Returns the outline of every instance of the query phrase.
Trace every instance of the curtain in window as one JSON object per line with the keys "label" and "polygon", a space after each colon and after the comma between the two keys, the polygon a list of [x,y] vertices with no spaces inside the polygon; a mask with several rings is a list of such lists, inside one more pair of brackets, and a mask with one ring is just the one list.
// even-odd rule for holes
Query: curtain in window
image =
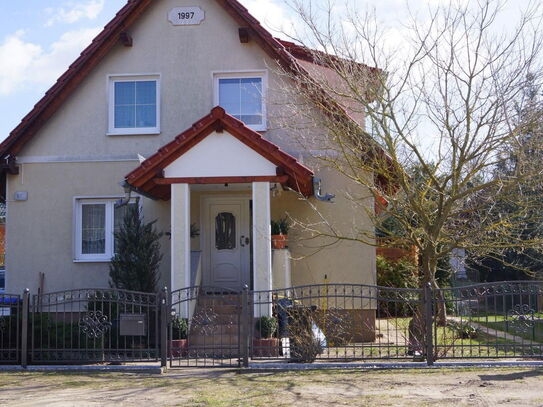
{"label": "curtain in window", "polygon": [[105,248],[106,204],[86,204],[82,206],[82,254],[105,254]]}

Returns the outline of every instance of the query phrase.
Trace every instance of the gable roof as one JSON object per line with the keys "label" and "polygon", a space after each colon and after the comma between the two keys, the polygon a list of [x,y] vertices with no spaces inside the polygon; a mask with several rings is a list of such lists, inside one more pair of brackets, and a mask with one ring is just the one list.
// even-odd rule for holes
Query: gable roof
{"label": "gable roof", "polygon": [[[227,132],[278,167],[277,180],[307,197],[313,194],[313,172],[299,162],[295,158],[279,149],[276,145],[265,139],[257,132],[249,128],[242,122],[228,114],[220,107],[214,107],[210,113],[195,123],[188,129],[180,134],[172,141],[161,148],[153,155],[147,159],[138,167],[125,176],[125,182],[138,191],[156,198],[165,199],[170,199],[170,183],[176,183],[163,177],[164,169],[213,132]],[[228,181],[218,181],[217,184]]]}
{"label": "gable roof", "polygon": [[[21,122],[0,145],[0,159],[13,158],[21,149],[40,129],[57,110],[92,70],[120,40],[123,35],[151,4],[157,3],[153,0],[129,0],[126,4],[106,26],[103,30],[81,54],[77,59],[47,92],[44,96],[24,118]],[[252,38],[273,58],[284,68],[303,75],[310,75],[307,71],[287,49],[284,44],[292,44],[286,42],[282,43],[271,35],[237,0],[214,0],[221,6],[243,27],[248,27]],[[332,107],[331,111],[335,112],[345,118],[352,119],[346,111],[330,97],[324,93],[320,96]],[[291,50],[296,49],[290,45]]]}

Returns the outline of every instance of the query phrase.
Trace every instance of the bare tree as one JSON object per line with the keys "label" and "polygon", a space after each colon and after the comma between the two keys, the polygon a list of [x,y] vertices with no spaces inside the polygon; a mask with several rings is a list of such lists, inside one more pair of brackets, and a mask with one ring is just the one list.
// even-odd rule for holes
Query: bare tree
{"label": "bare tree", "polygon": [[[500,257],[501,252],[512,247],[541,249],[543,241],[540,236],[523,237],[520,231],[527,222],[541,223],[540,196],[529,192],[527,185],[540,185],[542,165],[517,166],[516,171],[496,176],[496,168],[504,161],[503,146],[514,149],[522,161],[523,152],[519,140],[524,125],[519,122],[516,102],[522,95],[527,79],[539,84],[541,80],[541,16],[537,7],[531,6],[516,15],[516,21],[502,12],[507,3],[496,0],[484,0],[429,6],[417,14],[406,7],[406,24],[388,29],[378,21],[375,11],[360,13],[354,7],[343,9],[328,1],[286,0],[302,23],[294,40],[303,45],[320,70],[306,66],[294,75],[286,70],[282,72],[286,80],[296,86],[286,86],[290,110],[312,122],[312,127],[327,129],[323,134],[296,129],[297,141],[310,151],[317,151],[314,159],[342,174],[367,193],[349,195],[352,202],[359,202],[373,222],[371,230],[353,229],[351,234],[339,233],[323,215],[318,223],[300,223],[312,237],[354,240],[373,245],[414,246],[419,250],[421,283],[430,283],[437,289],[436,272],[439,260],[448,258],[454,249],[463,248],[473,254]],[[499,202],[514,203],[515,211],[500,211]],[[314,116],[307,105],[317,105],[324,114]],[[368,196],[375,198],[377,210],[367,205]],[[388,239],[376,239],[375,229],[381,231]],[[446,317],[442,308],[441,323]]]}

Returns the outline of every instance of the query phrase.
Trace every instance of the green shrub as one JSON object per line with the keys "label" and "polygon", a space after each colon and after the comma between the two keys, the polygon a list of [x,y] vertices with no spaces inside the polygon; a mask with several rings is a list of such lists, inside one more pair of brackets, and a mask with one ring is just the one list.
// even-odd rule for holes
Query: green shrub
{"label": "green shrub", "polygon": [[377,285],[385,287],[404,288],[417,288],[419,285],[417,274],[417,266],[407,259],[401,259],[397,261],[391,261],[381,256],[377,256],[376,262],[377,274]]}
{"label": "green shrub", "polygon": [[256,324],[256,328],[262,338],[270,338],[274,335],[277,330],[278,324],[277,319],[274,317],[262,316],[257,320]]}
{"label": "green shrub", "polygon": [[[406,259],[401,259],[397,261],[390,261],[381,256],[377,256],[376,262],[377,270],[377,285],[382,287],[401,288],[417,288],[419,285],[419,280],[417,276],[417,268],[413,263]],[[410,303],[408,299],[402,297],[409,294],[399,291],[387,291],[387,299],[380,299],[378,303],[378,317],[405,317],[412,316],[413,312],[413,303]]]}
{"label": "green shrub", "polygon": [[456,338],[461,339],[476,339],[480,333],[479,329],[475,328],[467,322],[448,321],[447,325],[454,333]]}
{"label": "green shrub", "polygon": [[188,335],[188,322],[186,318],[175,317],[172,322],[172,339],[174,340],[183,339],[187,339]]}
{"label": "green shrub", "polygon": [[274,235],[287,235],[290,227],[289,223],[286,217],[282,218],[277,221],[273,220],[271,222],[271,234]]}

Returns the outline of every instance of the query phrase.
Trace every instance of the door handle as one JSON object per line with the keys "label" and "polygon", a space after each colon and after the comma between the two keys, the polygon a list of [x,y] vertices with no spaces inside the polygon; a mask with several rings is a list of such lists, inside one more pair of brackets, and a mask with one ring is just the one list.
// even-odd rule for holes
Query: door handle
{"label": "door handle", "polygon": [[246,247],[244,246],[249,245],[250,241],[249,237],[241,236],[240,237],[240,246],[242,247]]}

